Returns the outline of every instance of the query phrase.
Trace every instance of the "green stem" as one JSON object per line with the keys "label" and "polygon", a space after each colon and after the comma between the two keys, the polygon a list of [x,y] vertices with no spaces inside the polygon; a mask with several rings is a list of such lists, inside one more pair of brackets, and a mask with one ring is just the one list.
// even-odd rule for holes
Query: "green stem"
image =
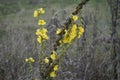
{"label": "green stem", "polygon": [[32,78],[33,79],[34,79],[34,75],[33,66],[31,62],[29,64],[30,74]]}

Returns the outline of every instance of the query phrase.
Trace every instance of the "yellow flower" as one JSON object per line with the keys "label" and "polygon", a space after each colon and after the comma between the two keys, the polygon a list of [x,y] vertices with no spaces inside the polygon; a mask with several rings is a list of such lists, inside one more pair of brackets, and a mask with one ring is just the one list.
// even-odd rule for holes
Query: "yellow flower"
{"label": "yellow flower", "polygon": [[81,25],[79,28],[78,26],[78,38],[80,38],[84,31],[84,29]]}
{"label": "yellow flower", "polygon": [[40,19],[38,22],[38,25],[45,25],[46,24],[45,20]]}
{"label": "yellow flower", "polygon": [[47,29],[45,28],[41,28],[43,29],[37,29],[35,34],[38,36],[37,39],[38,42],[41,43],[42,43],[42,41],[46,39],[47,41],[49,38],[47,35]]}
{"label": "yellow flower", "polygon": [[45,63],[49,63],[49,59],[47,57],[44,59]]}
{"label": "yellow flower", "polygon": [[56,54],[54,53],[53,52],[50,56],[51,59],[54,60],[56,59]]}
{"label": "yellow flower", "polygon": [[53,71],[57,71],[58,69],[58,65],[55,65],[53,69],[55,70]]}
{"label": "yellow flower", "polygon": [[65,32],[64,36],[67,36],[68,35],[68,31],[66,29]]}
{"label": "yellow flower", "polygon": [[42,33],[46,33],[47,31],[47,29],[46,28],[42,28],[41,31]]}
{"label": "yellow flower", "polygon": [[71,28],[70,31],[65,30],[65,32],[63,40],[64,43],[71,43],[71,42],[77,35],[77,30],[76,32],[77,26],[75,23]]}
{"label": "yellow flower", "polygon": [[77,28],[79,29],[79,31],[83,33],[84,32],[84,28],[81,26]]}
{"label": "yellow flower", "polygon": [[58,28],[56,32],[56,34],[60,34],[62,30],[63,29]]}
{"label": "yellow flower", "polygon": [[46,34],[47,30],[46,28],[41,28],[43,29],[37,29],[36,31],[36,35],[40,36],[39,35],[43,36],[41,35]]}
{"label": "yellow flower", "polygon": [[25,59],[25,62],[35,62],[35,60],[31,57],[27,59]]}
{"label": "yellow flower", "polygon": [[25,59],[25,62],[28,62],[29,60],[30,59]]}
{"label": "yellow flower", "polygon": [[40,29],[37,29],[35,34],[39,36],[41,34]]}
{"label": "yellow flower", "polygon": [[67,30],[65,30],[65,32],[63,40],[64,43],[69,43],[69,34]]}
{"label": "yellow flower", "polygon": [[31,56],[29,59],[30,62],[35,62],[35,61]]}
{"label": "yellow flower", "polygon": [[44,35],[41,35],[43,39],[49,40],[47,39],[49,39],[47,35],[46,34],[42,34]]}
{"label": "yellow flower", "polygon": [[45,12],[46,11],[42,8],[40,8],[39,11],[40,14],[44,14]]}
{"label": "yellow flower", "polygon": [[78,16],[77,15],[73,15],[72,18],[74,21],[78,20]]}
{"label": "yellow flower", "polygon": [[72,31],[77,29],[77,25],[75,24],[74,23],[71,29]]}
{"label": "yellow flower", "polygon": [[82,35],[78,35],[78,38],[82,37],[80,36]]}
{"label": "yellow flower", "polygon": [[38,17],[38,11],[36,10],[35,9],[33,17],[36,17],[34,18]]}
{"label": "yellow flower", "polygon": [[40,43],[42,43],[42,39],[41,36],[38,36],[37,41]]}
{"label": "yellow flower", "polygon": [[47,31],[47,29],[43,28],[42,28],[40,32],[42,33],[40,34],[44,40],[45,39],[48,40],[49,39],[46,33]]}
{"label": "yellow flower", "polygon": [[78,25],[74,24],[71,29],[71,31],[69,35],[71,39],[74,39],[76,37],[77,33],[76,28],[77,30],[77,26]]}
{"label": "yellow flower", "polygon": [[70,41],[69,37],[64,37],[63,42],[66,43],[70,43]]}
{"label": "yellow flower", "polygon": [[50,77],[52,77],[52,78],[56,77],[56,73],[54,71],[50,73]]}

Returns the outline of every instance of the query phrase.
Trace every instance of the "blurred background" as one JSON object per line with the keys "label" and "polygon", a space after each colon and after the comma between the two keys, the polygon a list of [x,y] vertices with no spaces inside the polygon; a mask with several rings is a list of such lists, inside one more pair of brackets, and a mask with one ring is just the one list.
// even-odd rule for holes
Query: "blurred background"
{"label": "blurred background", "polygon": [[[91,0],[83,7],[82,12],[82,16],[84,21],[84,25],[85,31],[81,39],[75,41],[72,45],[67,52],[67,53],[64,58],[63,58],[60,66],[60,70],[58,71],[57,78],[54,80],[120,80],[120,0]],[[0,0],[0,80],[32,80],[29,73],[28,66],[25,62],[25,58],[32,56],[36,61],[38,60],[39,45],[36,40],[35,30],[39,28],[37,24],[37,20],[33,18],[33,14],[34,10],[39,8],[42,7],[45,9],[46,13],[42,16],[47,22],[47,26],[46,26],[49,31],[49,36],[50,36],[52,40],[50,41],[48,45],[49,45],[46,49],[48,53],[51,52],[52,46],[54,43],[56,36],[52,36],[56,33],[54,32],[58,26],[60,27],[69,15],[74,11],[77,4],[81,2],[83,0]],[[39,70],[37,62],[35,64],[34,62],[34,76],[39,80],[40,80]]]}

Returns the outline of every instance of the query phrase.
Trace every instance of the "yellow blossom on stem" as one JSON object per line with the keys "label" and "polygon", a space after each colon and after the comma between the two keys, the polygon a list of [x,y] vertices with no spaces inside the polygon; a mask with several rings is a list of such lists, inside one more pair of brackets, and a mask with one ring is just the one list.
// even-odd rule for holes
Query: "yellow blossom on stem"
{"label": "yellow blossom on stem", "polygon": [[47,57],[44,59],[45,63],[49,63],[49,59]]}
{"label": "yellow blossom on stem", "polygon": [[45,20],[40,19],[38,22],[38,25],[42,26],[46,24]]}
{"label": "yellow blossom on stem", "polygon": [[70,32],[69,33],[66,29],[63,40],[64,43],[71,43],[71,42],[77,35],[77,30],[76,32],[77,26],[75,23],[71,28]]}
{"label": "yellow blossom on stem", "polygon": [[50,73],[50,77],[55,78],[56,76],[56,75],[55,71],[54,71]]}
{"label": "yellow blossom on stem", "polygon": [[29,59],[30,62],[35,62],[35,61],[31,56]]}
{"label": "yellow blossom on stem", "polygon": [[53,71],[57,71],[59,69],[58,65],[55,65],[53,69],[55,70]]}
{"label": "yellow blossom on stem", "polygon": [[41,34],[41,30],[39,29],[37,29],[35,34],[38,36]]}
{"label": "yellow blossom on stem", "polygon": [[48,40],[49,38],[47,35],[47,29],[45,28],[41,28],[43,29],[38,29],[36,30],[36,34],[38,37],[37,36],[37,41],[40,43],[42,43],[43,40]]}
{"label": "yellow blossom on stem", "polygon": [[57,59],[56,58],[56,53],[52,52],[54,53],[51,53],[50,58],[53,60]]}
{"label": "yellow blossom on stem", "polygon": [[47,35],[45,34],[40,35],[43,37],[41,38],[48,40],[49,39]]}
{"label": "yellow blossom on stem", "polygon": [[33,16],[34,17],[36,17],[34,18],[38,17],[38,12],[39,11],[35,10]]}
{"label": "yellow blossom on stem", "polygon": [[56,34],[60,34],[62,30],[63,29],[58,28],[56,32]]}
{"label": "yellow blossom on stem", "polygon": [[71,31],[73,31],[77,29],[77,25],[76,24],[72,24],[74,25],[72,26]]}
{"label": "yellow blossom on stem", "polygon": [[69,37],[64,37],[63,42],[66,43],[70,43],[70,41]]}
{"label": "yellow blossom on stem", "polygon": [[37,39],[38,43],[42,43],[42,40],[41,36],[38,36]]}
{"label": "yellow blossom on stem", "polygon": [[78,26],[78,38],[80,38],[84,31],[84,29],[81,25],[79,28]]}
{"label": "yellow blossom on stem", "polygon": [[76,28],[77,30],[77,26],[78,25],[74,24],[71,29],[71,31],[69,35],[71,40],[72,40],[76,37],[77,33]]}
{"label": "yellow blossom on stem", "polygon": [[78,20],[78,16],[77,15],[73,15],[72,18],[74,21]]}
{"label": "yellow blossom on stem", "polygon": [[63,39],[63,43],[69,43],[69,35],[67,30],[65,30],[64,38]]}
{"label": "yellow blossom on stem", "polygon": [[47,29],[45,28],[41,28],[43,29],[38,29],[36,30],[36,34],[37,36],[42,35],[47,33]]}
{"label": "yellow blossom on stem", "polygon": [[81,26],[82,27],[78,27],[79,31],[83,33],[84,32],[84,28]]}
{"label": "yellow blossom on stem", "polygon": [[46,11],[42,8],[41,8],[39,9],[38,9],[40,14],[44,14],[45,12]]}
{"label": "yellow blossom on stem", "polygon": [[42,33],[46,33],[47,31],[47,29],[46,28],[42,28],[41,31]]}
{"label": "yellow blossom on stem", "polygon": [[41,32],[40,36],[41,34],[42,38],[48,40],[49,39],[46,33],[47,33],[47,29],[45,28],[43,28],[39,31]]}
{"label": "yellow blossom on stem", "polygon": [[26,59],[25,58],[25,62],[35,62],[35,60],[31,57]]}

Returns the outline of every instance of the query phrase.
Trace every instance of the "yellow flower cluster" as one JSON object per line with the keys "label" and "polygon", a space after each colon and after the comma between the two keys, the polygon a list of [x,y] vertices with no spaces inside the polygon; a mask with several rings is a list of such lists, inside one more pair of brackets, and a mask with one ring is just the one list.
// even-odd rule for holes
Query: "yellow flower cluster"
{"label": "yellow flower cluster", "polygon": [[[54,61],[56,60],[57,53],[54,51],[50,54],[50,59]],[[45,63],[49,63],[50,60],[49,60],[47,56],[44,60]]]}
{"label": "yellow flower cluster", "polygon": [[36,61],[31,57],[26,59],[25,58],[25,62],[32,62],[32,63]]}
{"label": "yellow flower cluster", "polygon": [[42,8],[39,9],[34,11],[33,17],[35,18],[39,16],[39,14],[44,14],[45,12],[46,11]]}
{"label": "yellow flower cluster", "polygon": [[60,44],[63,40],[63,43],[71,43],[76,37],[79,38],[80,38],[84,31],[84,28],[81,26],[79,27],[75,24],[74,23],[70,30],[65,30],[65,33],[62,41],[60,41]]}
{"label": "yellow flower cluster", "polygon": [[79,39],[84,32],[84,29],[81,25],[79,28],[78,26],[78,37]]}
{"label": "yellow flower cluster", "polygon": [[[50,61],[50,60],[55,61],[57,57],[57,54],[54,50],[50,55],[49,59],[47,56],[44,60],[45,63],[49,63]],[[56,71],[58,71],[59,67],[58,65],[54,65],[54,67],[53,64],[54,63],[50,63],[50,65],[53,66],[53,67],[52,71],[50,73],[50,77],[54,78],[55,76],[56,78]]]}
{"label": "yellow flower cluster", "polygon": [[50,72],[50,77],[54,78],[55,76],[56,78],[56,72],[59,68],[58,64],[57,66],[56,64],[53,68],[53,70],[54,71]]}
{"label": "yellow flower cluster", "polygon": [[[66,30],[65,29],[65,34],[63,35],[63,39],[58,42],[60,43],[64,42],[62,43],[71,43],[76,37],[77,35],[79,39],[80,37],[83,33],[84,32],[84,28],[80,27],[79,27],[75,24],[73,24],[71,28],[72,29]],[[73,21],[77,21],[78,20],[78,16],[76,15],[72,15],[72,17]],[[59,27],[56,32],[56,34],[60,34],[62,30],[63,29],[59,29]]]}
{"label": "yellow flower cluster", "polygon": [[42,8],[38,9],[38,11],[40,14],[44,14],[45,12],[46,11]]}
{"label": "yellow flower cluster", "polygon": [[47,29],[45,28],[41,28],[43,29],[38,29],[36,30],[36,34],[38,37],[37,36],[37,41],[40,43],[42,43],[43,40],[48,40],[49,39],[47,35]]}
{"label": "yellow flower cluster", "polygon": [[77,35],[77,26],[78,25],[74,24],[71,29],[70,32],[66,30],[65,31],[64,38],[63,39],[63,43],[70,43]]}

